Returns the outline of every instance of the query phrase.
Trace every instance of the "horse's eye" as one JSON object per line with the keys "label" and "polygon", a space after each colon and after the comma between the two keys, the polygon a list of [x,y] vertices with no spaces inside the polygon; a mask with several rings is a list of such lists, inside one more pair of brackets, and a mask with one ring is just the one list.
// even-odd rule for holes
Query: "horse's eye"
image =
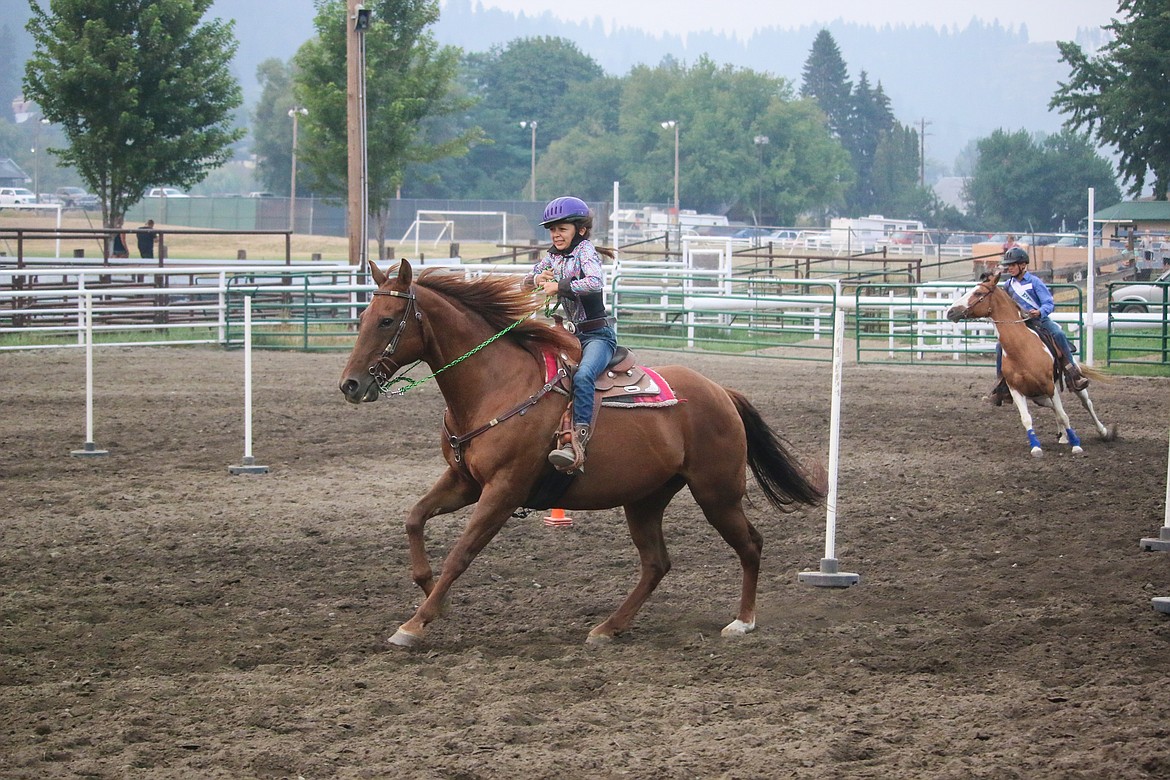
{"label": "horse's eye", "polygon": [[395,324],[395,320],[389,317],[385,317],[380,319],[378,324],[380,328],[387,328],[391,327]]}

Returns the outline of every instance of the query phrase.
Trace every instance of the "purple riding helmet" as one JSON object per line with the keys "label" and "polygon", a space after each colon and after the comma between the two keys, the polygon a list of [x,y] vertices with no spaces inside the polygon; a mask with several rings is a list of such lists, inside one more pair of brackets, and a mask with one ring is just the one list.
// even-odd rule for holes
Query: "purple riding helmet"
{"label": "purple riding helmet", "polygon": [[581,199],[571,196],[563,196],[550,201],[545,207],[540,227],[547,228],[553,224],[560,222],[580,223],[590,217],[590,211],[588,205]]}

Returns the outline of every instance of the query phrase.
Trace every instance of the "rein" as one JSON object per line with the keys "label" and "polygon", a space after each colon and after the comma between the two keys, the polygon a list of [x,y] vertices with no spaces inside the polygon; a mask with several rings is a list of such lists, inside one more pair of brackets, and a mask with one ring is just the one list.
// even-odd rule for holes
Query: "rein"
{"label": "rein", "polygon": [[[411,379],[405,376],[393,377],[402,367],[390,357],[395,352],[413,311],[415,319],[421,323],[423,313],[418,309],[413,284],[409,292],[390,290],[377,290],[372,294],[405,298],[408,302],[394,335],[376,362],[368,370],[377,383],[380,392],[387,395],[402,395],[470,357],[497,340],[528,319],[535,316],[536,312],[513,322],[464,354],[428,375],[419,379]],[[444,419],[443,427],[457,463],[462,463],[462,447],[467,442],[517,414],[522,415],[553,390],[559,381],[569,374],[563,365],[558,367],[557,373],[543,385],[539,391],[507,411],[475,429],[462,435],[451,434]],[[385,370],[385,363],[393,364],[394,368],[388,375]],[[392,389],[393,385],[402,382],[407,384],[404,388]],[[408,371],[422,361],[416,361]]]}
{"label": "rein", "polygon": [[[533,315],[528,316],[515,321],[466,353],[426,376],[419,379],[413,379],[403,376],[394,377],[403,367],[391,358],[395,351],[408,323],[410,314],[413,309],[415,319],[421,323],[422,313],[417,307],[413,284],[409,292],[402,292],[394,290],[374,290],[373,295],[391,296],[407,299],[408,302],[394,335],[376,362],[368,370],[377,383],[381,394],[400,396],[426,382],[475,354],[507,333]],[[395,367],[388,374],[385,370],[385,363],[390,363]],[[396,383],[405,383],[405,387],[398,389],[392,389]],[[413,369],[420,361],[415,361],[406,371]]]}
{"label": "rein", "polygon": [[[1000,286],[996,285],[975,298],[975,300],[966,308],[970,309],[976,304],[984,300],[993,295],[995,291]],[[1022,318],[1003,320],[997,320],[989,316],[985,318],[994,324],[1028,323],[1029,318]],[[1017,311],[1021,311],[1013,298],[1012,303],[1017,306]]]}

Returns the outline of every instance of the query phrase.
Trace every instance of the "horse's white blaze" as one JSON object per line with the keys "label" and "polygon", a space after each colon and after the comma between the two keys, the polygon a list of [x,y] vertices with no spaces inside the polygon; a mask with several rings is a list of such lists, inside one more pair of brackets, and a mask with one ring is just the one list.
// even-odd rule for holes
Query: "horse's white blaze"
{"label": "horse's white blaze", "polygon": [[736,619],[723,628],[721,634],[724,636],[741,636],[756,630],[756,624],[754,620],[749,623]]}

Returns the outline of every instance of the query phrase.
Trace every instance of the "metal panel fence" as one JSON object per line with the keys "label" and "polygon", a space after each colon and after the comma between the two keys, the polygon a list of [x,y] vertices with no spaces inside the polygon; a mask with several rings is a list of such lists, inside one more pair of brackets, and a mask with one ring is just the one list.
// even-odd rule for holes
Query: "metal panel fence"
{"label": "metal panel fence", "polygon": [[[913,285],[879,284],[861,284],[855,288],[852,306],[854,313],[853,333],[857,363],[911,364],[918,363],[969,365],[993,365],[997,338],[993,323],[984,319],[951,323],[945,313],[955,298],[970,289],[971,285],[937,282]],[[1079,345],[1084,331],[1082,291],[1075,285],[1058,284],[1049,286],[1058,302],[1052,318],[1060,323],[1075,346]]]}
{"label": "metal panel fence", "polygon": [[[845,315],[857,363],[956,365],[990,365],[994,356],[995,332],[989,321],[949,322],[944,315],[954,297],[969,287],[955,283],[858,283],[847,296],[838,293],[840,281],[732,275],[682,269],[678,262],[624,261],[610,269],[609,305],[618,316],[618,333],[622,344],[668,351],[709,351],[774,359],[831,361],[834,311]],[[84,347],[83,312],[87,296],[93,301],[95,339],[102,344],[218,344],[234,349],[243,340],[243,295],[252,297],[254,346],[261,349],[344,350],[351,347],[355,325],[371,286],[348,265],[218,264],[208,263],[164,268],[149,266],[4,269],[4,276],[37,276],[37,285],[8,283],[0,291],[0,350]],[[1142,312],[1111,311],[1097,320],[1108,328],[1106,358],[1109,363],[1170,364],[1170,291],[1162,290],[1163,300]],[[1082,292],[1075,284],[1052,286],[1060,304],[1054,316],[1078,344],[1085,334]],[[470,275],[493,273],[524,274],[526,265],[462,265],[454,261],[444,265]]]}

